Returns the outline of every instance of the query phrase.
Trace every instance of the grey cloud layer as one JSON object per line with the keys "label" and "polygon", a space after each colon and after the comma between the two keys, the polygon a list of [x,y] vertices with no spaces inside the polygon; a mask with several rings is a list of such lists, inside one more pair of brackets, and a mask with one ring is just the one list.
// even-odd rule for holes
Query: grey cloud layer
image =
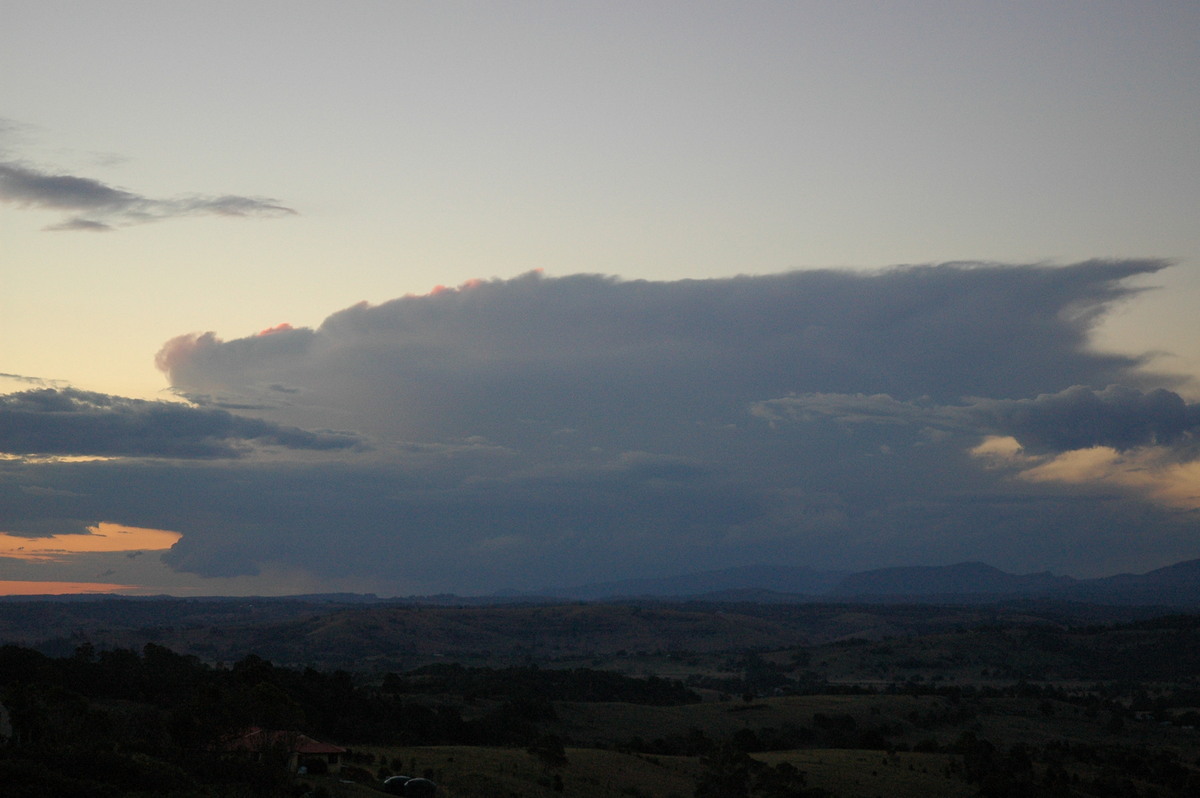
{"label": "grey cloud layer", "polygon": [[325,450],[350,448],[359,442],[352,436],[314,433],[253,418],[240,417],[223,410],[195,408],[173,403],[136,400],[67,388],[63,389],[37,389],[0,396],[0,452],[11,454],[121,456],[157,456],[183,458],[239,457],[248,451],[250,442],[296,449]]}
{"label": "grey cloud layer", "polygon": [[43,529],[45,517],[102,518],[184,532],[167,559],[179,570],[209,575],[251,574],[267,566],[297,567],[328,578],[367,576],[402,593],[443,590],[475,592],[771,561],[853,568],[980,559],[1008,568],[1092,574],[1154,566],[1199,554],[1190,516],[1112,490],[1014,480],[969,453],[987,435],[1013,435],[1031,450],[1055,452],[1090,445],[1175,447],[1176,458],[1190,459],[1197,411],[1169,390],[1182,380],[1146,373],[1139,358],[1095,352],[1088,335],[1107,309],[1136,295],[1123,281],[1165,267],[1162,261],[1093,261],[1064,267],[957,264],[860,273],[826,271],[682,282],[623,281],[586,274],[553,279],[532,274],[338,311],[316,329],[288,329],[226,342],[211,333],[183,335],[165,344],[157,359],[175,389],[211,406],[242,408],[235,417],[303,428],[350,428],[374,443],[371,453],[325,462],[123,463],[0,465],[0,507],[20,529]]}
{"label": "grey cloud layer", "polygon": [[282,205],[277,200],[230,195],[212,197],[188,196],[170,199],[155,199],[110,186],[95,179],[63,174],[52,174],[14,161],[0,162],[0,200],[20,206],[65,211],[72,214],[46,229],[106,231],[121,225],[144,223],[189,215],[274,216],[295,214],[294,210]]}

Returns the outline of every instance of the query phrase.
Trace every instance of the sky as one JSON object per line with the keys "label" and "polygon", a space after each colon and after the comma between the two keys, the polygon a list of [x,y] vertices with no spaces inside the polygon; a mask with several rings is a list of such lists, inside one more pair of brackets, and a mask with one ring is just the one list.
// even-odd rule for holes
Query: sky
{"label": "sky", "polygon": [[514,2],[8,2],[0,49],[0,593],[95,592],[190,595],[372,592],[385,596],[526,590],[765,563],[846,570],[981,561],[1015,572],[1049,571],[1079,577],[1141,571],[1200,556],[1200,67],[1200,7],[1192,2]]}

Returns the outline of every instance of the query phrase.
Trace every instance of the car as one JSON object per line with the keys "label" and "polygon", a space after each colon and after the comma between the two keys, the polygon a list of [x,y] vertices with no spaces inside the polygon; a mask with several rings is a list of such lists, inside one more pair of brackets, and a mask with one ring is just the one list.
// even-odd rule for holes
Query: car
{"label": "car", "polygon": [[383,786],[385,791],[390,794],[397,795],[406,795],[404,788],[406,783],[413,778],[405,775],[394,775],[383,780]]}
{"label": "car", "polygon": [[383,782],[384,791],[392,796],[404,796],[404,798],[433,798],[438,792],[438,786],[428,779],[414,778],[410,776],[388,776]]}
{"label": "car", "polygon": [[403,786],[403,795],[407,798],[432,798],[436,795],[437,787],[435,783],[428,779],[418,777],[418,778],[409,779]]}
{"label": "car", "polygon": [[389,794],[405,796],[409,798],[431,798],[437,794],[437,787],[435,783],[428,779],[417,777],[417,778],[401,775],[396,775],[384,779],[383,784],[384,790]]}

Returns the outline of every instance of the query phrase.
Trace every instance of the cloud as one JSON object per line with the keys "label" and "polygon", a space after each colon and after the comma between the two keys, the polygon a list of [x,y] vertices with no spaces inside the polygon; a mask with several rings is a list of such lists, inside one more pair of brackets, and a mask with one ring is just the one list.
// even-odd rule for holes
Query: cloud
{"label": "cloud", "polygon": [[954,407],[940,406],[928,401],[902,401],[886,394],[860,394],[811,393],[756,402],[751,407],[751,413],[771,423],[809,423],[821,420],[831,420],[845,426],[870,424],[896,426],[919,425],[942,428],[963,426]]}
{"label": "cloud", "polygon": [[1011,435],[1027,450],[1037,453],[1058,452],[1102,446],[1122,451],[1144,446],[1172,446],[1193,442],[1200,431],[1200,404],[1187,404],[1178,393],[1160,388],[1145,392],[1122,385],[1111,385],[1100,391],[1080,385],[1052,394],[1043,394],[1032,399],[976,401],[972,407],[979,421],[989,423],[1001,434]]}
{"label": "cloud", "polygon": [[1200,458],[1182,462],[1156,448],[1145,448],[1122,452],[1106,445],[1067,451],[1022,470],[1019,475],[1021,479],[1037,483],[1057,483],[1073,485],[1105,486],[1148,497],[1157,503],[1187,511],[1200,511]]}
{"label": "cloud", "polygon": [[111,225],[102,222],[80,218],[71,218],[60,223],[48,226],[44,229],[50,231],[78,231],[101,232],[109,232],[114,229]]}
{"label": "cloud", "polygon": [[1028,457],[1104,447],[1120,453],[1145,446],[1173,450],[1182,458],[1195,457],[1200,429],[1200,404],[1186,402],[1178,393],[1162,388],[1145,391],[1121,385],[1111,385],[1101,390],[1081,385],[1027,399],[968,399],[962,404],[940,405],[929,400],[901,401],[885,394],[807,394],[754,403],[751,412],[770,423],[805,424],[827,419],[842,426],[883,425],[934,430],[947,434],[986,435],[988,440],[976,448],[980,456],[1017,455]]}
{"label": "cloud", "polygon": [[[770,561],[843,568],[982,560],[1007,568],[1093,575],[1153,566],[1200,555],[1183,495],[1193,474],[1195,409],[1173,392],[1182,378],[1149,373],[1140,357],[1096,351],[1090,332],[1108,310],[1138,294],[1125,281],[1166,267],[1162,260],[1090,261],[1069,266],[969,264],[911,267],[868,273],[825,271],[672,282],[626,281],[594,275],[489,280],[334,312],[316,329],[276,325],[257,335],[226,341],[209,331],[181,335],[164,344],[156,360],[176,391],[196,401],[178,421],[153,423],[161,409],[66,391],[11,394],[7,433],[97,453],[177,452],[172,460],[136,458],[79,463],[0,460],[0,505],[14,533],[44,535],[109,519],[184,535],[163,558],[178,573],[225,580],[286,579],[292,584],[357,585],[383,594],[528,588]],[[1105,445],[1129,467],[1175,462],[1154,485],[1134,485],[1102,457],[1035,470],[1063,457]],[[337,457],[211,458],[280,440],[295,453],[336,443]],[[59,405],[80,415],[75,427],[52,419]],[[346,428],[353,436],[301,431]]]}
{"label": "cloud", "polygon": [[238,457],[250,452],[252,443],[294,449],[321,450],[347,449],[360,443],[355,437],[343,434],[314,433],[257,419],[240,417],[221,409],[196,408],[177,403],[136,400],[67,388],[45,388],[0,395],[0,451],[11,455],[124,456],[149,456],[195,458]]}
{"label": "cloud", "polygon": [[823,422],[852,433],[859,446],[872,441],[890,452],[905,446],[949,445],[967,451],[985,468],[1008,470],[1015,479],[1030,483],[1055,484],[1106,492],[1116,491],[1165,507],[1190,511],[1200,509],[1200,451],[1196,435],[1200,430],[1200,405],[1188,403],[1176,393],[1162,388],[1146,391],[1116,385],[1100,390],[1079,386],[1029,399],[1011,400],[971,399],[962,404],[940,405],[926,401],[904,402],[885,396],[810,394],[758,403],[753,412],[772,424],[811,428]]}
{"label": "cloud", "polygon": [[[164,560],[181,571],[216,578],[258,574],[280,565],[333,579],[371,579],[381,592],[437,591],[451,587],[468,593],[507,586],[535,586],[558,572],[573,574],[636,568],[643,562],[692,556],[699,549],[722,549],[727,526],[751,520],[760,512],[754,497],[718,474],[671,459],[637,455],[570,467],[514,470],[511,463],[489,451],[425,452],[385,464],[371,461],[298,463],[235,461],[228,463],[164,463],[133,460],[69,464],[51,462],[36,466],[0,462],[0,477],[19,470],[27,481],[52,489],[37,496],[5,490],[0,478],[0,504],[6,506],[6,525],[17,535],[47,535],[57,529],[82,529],[78,516],[120,518],[123,524],[176,530],[183,535]],[[78,496],[58,493],[70,485]]]}
{"label": "cloud", "polygon": [[28,384],[42,386],[54,386],[58,381],[38,377],[8,373],[0,373],[0,383],[12,381],[19,384]]}
{"label": "cloud", "polygon": [[14,161],[0,161],[0,200],[24,208],[37,208],[69,212],[63,220],[45,229],[59,231],[108,231],[116,227],[195,215],[243,216],[271,217],[296,214],[294,210],[272,199],[232,195],[216,196],[186,196],[169,199],[156,199],[110,186],[95,179],[66,174],[54,174]]}
{"label": "cloud", "polygon": [[306,407],[339,407],[376,431],[417,439],[471,436],[527,441],[531,429],[571,429],[629,449],[700,424],[743,423],[746,404],[799,393],[886,394],[904,402],[925,396],[940,403],[968,396],[1014,399],[1079,384],[1148,383],[1136,357],[1097,353],[1085,347],[1091,327],[1112,304],[1136,294],[1121,281],[1163,268],[1161,261],[1097,261],[1059,268],[973,264],[905,268],[870,274],[828,271],[674,282],[622,281],[588,274],[552,279],[532,273],[510,280],[482,281],[420,297],[405,297],[376,306],[360,304],[332,314],[317,330],[298,329],[225,342],[208,332],[175,338],[159,352],[158,362],[177,390],[192,396],[240,396],[245,401],[279,401],[265,386],[288,386],[291,418],[301,418]]}
{"label": "cloud", "polygon": [[1188,403],[1176,393],[1161,388],[1145,392],[1114,384],[1100,391],[1081,386],[1024,400],[977,400],[960,415],[993,433],[971,451],[975,456],[993,467],[1013,469],[1019,479],[1030,482],[1114,489],[1145,498],[1157,504],[1189,511],[1200,509],[1200,404]]}

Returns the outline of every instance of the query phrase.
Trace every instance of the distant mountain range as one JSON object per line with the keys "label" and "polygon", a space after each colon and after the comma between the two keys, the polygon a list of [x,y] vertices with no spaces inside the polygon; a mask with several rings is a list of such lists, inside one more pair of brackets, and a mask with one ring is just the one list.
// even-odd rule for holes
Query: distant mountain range
{"label": "distant mountain range", "polygon": [[704,595],[734,590],[753,590],[771,593],[816,595],[828,593],[850,574],[846,572],[827,571],[798,567],[760,565],[740,567],[659,578],[643,578],[590,584],[572,588],[548,589],[537,594],[581,600],[600,600],[618,597],[672,597]]}
{"label": "distant mountain range", "polygon": [[1143,574],[1124,574],[1084,580],[1050,573],[1012,574],[978,561],[944,566],[893,567],[857,572],[841,572],[782,566],[752,566],[709,571],[663,578],[645,578],[548,589],[521,597],[597,601],[624,599],[687,599],[776,603],[819,602],[923,603],[938,602],[990,602],[1020,599],[1043,599],[1117,605],[1200,606],[1200,558],[1153,570]]}
{"label": "distant mountain range", "polygon": [[[1029,600],[1076,603],[1115,607],[1164,607],[1200,610],[1200,558],[1137,574],[1128,573],[1084,580],[1045,572],[1016,575],[977,561],[943,566],[906,566],[851,572],[783,566],[745,566],[665,577],[622,580],[530,591],[506,591],[489,595],[464,596],[448,594],[382,598],[374,594],[331,593],[272,597],[211,597],[176,599],[166,596],[119,596],[126,605],[167,601],[203,601],[210,606],[244,606],[251,602],[263,612],[282,605],[341,607],[382,604],[476,607],[506,605],[628,601],[787,604],[811,603],[934,604],[985,604]],[[0,605],[39,601],[60,604],[89,604],[116,598],[106,594],[0,596]]]}

